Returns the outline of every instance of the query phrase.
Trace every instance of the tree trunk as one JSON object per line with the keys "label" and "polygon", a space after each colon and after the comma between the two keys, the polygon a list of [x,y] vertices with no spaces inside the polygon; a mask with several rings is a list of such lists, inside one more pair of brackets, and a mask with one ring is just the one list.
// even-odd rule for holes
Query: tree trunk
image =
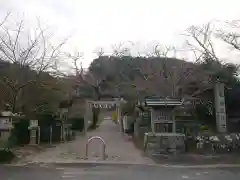
{"label": "tree trunk", "polygon": [[[92,107],[92,110],[93,116],[91,128],[94,129],[95,129],[97,125],[100,112],[100,108],[98,107],[99,108]],[[96,101],[100,101],[101,97],[101,95],[98,88],[94,88],[96,96]]]}
{"label": "tree trunk", "polygon": [[11,109],[12,113],[15,113],[16,109],[17,99],[18,92],[14,92],[13,94],[12,105],[12,111]]}
{"label": "tree trunk", "polygon": [[95,128],[96,128],[97,125],[100,112],[100,109],[98,108],[93,107],[92,110],[93,114],[92,127]]}

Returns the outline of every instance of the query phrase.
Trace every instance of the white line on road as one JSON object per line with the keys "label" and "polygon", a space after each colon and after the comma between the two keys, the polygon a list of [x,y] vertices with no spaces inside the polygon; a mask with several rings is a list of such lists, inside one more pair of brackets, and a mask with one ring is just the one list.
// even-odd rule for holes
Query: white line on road
{"label": "white line on road", "polygon": [[65,178],[74,178],[74,176],[68,175],[63,175],[60,177]]}
{"label": "white line on road", "polygon": [[62,173],[67,176],[70,175],[68,176],[75,175],[89,175],[87,174],[94,175],[116,175],[116,173],[120,173],[121,175],[122,171],[116,172],[112,173],[114,172],[102,171],[84,171],[80,170],[82,171],[66,171]]}
{"label": "white line on road", "polygon": [[65,172],[62,174],[67,175],[76,174],[76,172]]}
{"label": "white line on road", "polygon": [[183,179],[188,179],[188,176],[182,176]]}

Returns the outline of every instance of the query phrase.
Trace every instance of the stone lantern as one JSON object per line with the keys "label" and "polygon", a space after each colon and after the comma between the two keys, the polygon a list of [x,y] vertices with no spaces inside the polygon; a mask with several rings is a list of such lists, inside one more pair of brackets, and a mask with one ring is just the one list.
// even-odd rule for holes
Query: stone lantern
{"label": "stone lantern", "polygon": [[0,113],[0,139],[4,141],[7,141],[10,136],[11,132],[11,131],[13,128],[12,117],[15,115],[10,111],[4,111]]}
{"label": "stone lantern", "polygon": [[30,131],[30,139],[29,144],[32,145],[36,145],[40,143],[40,128],[38,124],[38,120],[30,120],[30,123],[28,128]]}

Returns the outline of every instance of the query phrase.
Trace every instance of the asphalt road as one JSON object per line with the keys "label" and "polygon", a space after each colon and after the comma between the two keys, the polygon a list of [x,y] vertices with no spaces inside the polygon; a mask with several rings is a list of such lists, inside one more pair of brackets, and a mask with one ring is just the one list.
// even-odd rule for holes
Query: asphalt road
{"label": "asphalt road", "polygon": [[89,180],[123,180],[121,179],[130,180],[179,180],[183,179],[196,180],[235,180],[240,179],[240,168],[181,168],[161,167],[139,166],[116,166],[112,167],[108,166],[88,167],[73,166],[71,167],[58,166],[44,167],[27,167],[5,166],[0,166],[0,180],[24,180],[28,179],[39,180],[64,180],[62,179],[71,180],[76,180],[80,179]]}

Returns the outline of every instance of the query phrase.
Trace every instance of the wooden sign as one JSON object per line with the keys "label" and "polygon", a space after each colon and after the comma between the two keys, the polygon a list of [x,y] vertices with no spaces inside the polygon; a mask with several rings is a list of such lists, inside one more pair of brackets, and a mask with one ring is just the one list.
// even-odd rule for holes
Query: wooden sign
{"label": "wooden sign", "polygon": [[38,127],[38,120],[30,120],[30,127]]}
{"label": "wooden sign", "polygon": [[103,104],[93,103],[92,106],[96,108],[105,108],[103,109],[113,108],[115,104]]}

